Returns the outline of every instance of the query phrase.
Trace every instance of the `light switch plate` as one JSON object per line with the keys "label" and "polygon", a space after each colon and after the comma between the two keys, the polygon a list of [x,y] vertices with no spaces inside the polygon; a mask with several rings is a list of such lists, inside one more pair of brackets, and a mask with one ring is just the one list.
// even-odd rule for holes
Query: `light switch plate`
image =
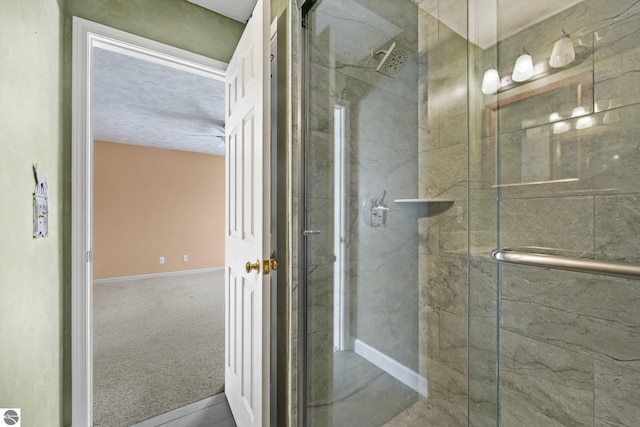
{"label": "light switch plate", "polygon": [[36,181],[36,185],[33,196],[34,198],[33,215],[33,237],[35,238],[48,237],[48,190],[47,181],[38,168],[37,164],[33,166]]}

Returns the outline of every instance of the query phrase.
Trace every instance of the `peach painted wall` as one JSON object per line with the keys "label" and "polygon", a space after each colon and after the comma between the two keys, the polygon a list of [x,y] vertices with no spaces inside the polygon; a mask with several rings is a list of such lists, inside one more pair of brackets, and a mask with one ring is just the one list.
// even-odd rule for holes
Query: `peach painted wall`
{"label": "peach painted wall", "polygon": [[[224,157],[196,153],[152,148],[101,141],[94,142],[94,279],[218,267],[224,265]],[[165,256],[165,265],[159,265],[159,256]],[[187,262],[182,261],[185,254],[189,257]]]}

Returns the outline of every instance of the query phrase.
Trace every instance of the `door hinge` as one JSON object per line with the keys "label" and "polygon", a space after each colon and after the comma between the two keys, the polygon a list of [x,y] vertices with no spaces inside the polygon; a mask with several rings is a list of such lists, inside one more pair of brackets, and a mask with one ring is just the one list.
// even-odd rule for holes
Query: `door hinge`
{"label": "door hinge", "polygon": [[88,263],[93,261],[92,251],[90,250],[89,249],[86,253],[86,262]]}

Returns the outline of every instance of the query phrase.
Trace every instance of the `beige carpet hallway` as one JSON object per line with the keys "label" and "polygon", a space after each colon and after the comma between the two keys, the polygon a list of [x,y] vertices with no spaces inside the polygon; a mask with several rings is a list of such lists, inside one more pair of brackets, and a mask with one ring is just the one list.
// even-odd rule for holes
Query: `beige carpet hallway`
{"label": "beige carpet hallway", "polygon": [[216,394],[224,390],[224,271],[195,273],[157,278],[94,284],[93,313],[93,355],[94,427],[124,427]]}

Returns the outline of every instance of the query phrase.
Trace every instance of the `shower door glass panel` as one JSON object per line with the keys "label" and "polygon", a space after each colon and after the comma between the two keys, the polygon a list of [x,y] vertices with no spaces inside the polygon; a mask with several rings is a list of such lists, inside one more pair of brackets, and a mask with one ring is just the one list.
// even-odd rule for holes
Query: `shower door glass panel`
{"label": "shower door glass panel", "polygon": [[465,6],[456,11],[457,32],[438,20],[430,1],[419,7],[411,0],[319,0],[305,14],[306,119],[305,140],[305,231],[306,397],[306,426],[404,426],[419,422],[450,426],[467,426],[467,278],[466,274],[467,136],[467,54]]}
{"label": "shower door glass panel", "polygon": [[319,232],[306,236],[307,348],[307,426],[383,425],[416,402],[419,394],[418,343],[418,223],[415,206],[400,206],[393,200],[418,197],[417,160],[417,85],[416,6],[407,1],[369,2],[327,0],[316,3],[306,17],[308,40],[307,96],[309,108],[306,144],[306,229]]}
{"label": "shower door glass panel", "polygon": [[[493,19],[478,19],[491,26],[478,32],[494,33],[493,42],[479,37],[470,44],[473,89],[470,106],[474,107],[470,162],[472,180],[478,184],[470,188],[471,294],[470,310],[481,313],[496,309],[500,327],[493,333],[472,317],[470,323],[470,344],[485,330],[496,344],[499,392],[490,404],[480,399],[482,386],[489,391],[492,382],[471,365],[471,424],[493,426],[498,412],[500,425],[637,426],[640,409],[640,289],[638,281],[510,264],[495,265],[488,255],[492,248],[506,248],[516,251],[633,264],[640,264],[640,167],[639,121],[640,110],[640,1],[571,0],[549,2],[495,2]],[[516,58],[527,53],[532,57],[533,77],[520,83],[511,80]],[[494,67],[502,78],[497,94],[481,92],[483,72]],[[573,51],[566,63],[554,65],[550,58],[556,50]],[[488,290],[483,294],[474,294],[474,286]]]}

